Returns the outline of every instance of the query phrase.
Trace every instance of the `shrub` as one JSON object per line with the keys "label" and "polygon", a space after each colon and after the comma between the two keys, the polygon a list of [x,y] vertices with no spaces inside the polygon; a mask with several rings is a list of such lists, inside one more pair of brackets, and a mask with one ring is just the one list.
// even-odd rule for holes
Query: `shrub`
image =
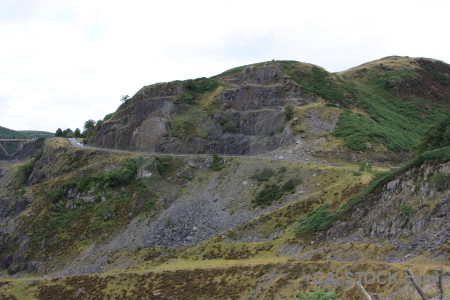
{"label": "shrub", "polygon": [[51,203],[56,203],[60,200],[65,196],[65,194],[64,190],[60,188],[57,188],[52,190],[47,194],[48,198],[53,202]]}
{"label": "shrub", "polygon": [[305,232],[312,232],[326,229],[337,219],[338,213],[330,213],[329,210],[330,205],[326,204],[314,210],[308,214],[306,218],[297,225],[294,230],[296,233]]}
{"label": "shrub", "polygon": [[413,211],[413,208],[409,205],[403,205],[399,207],[400,211],[405,215],[408,216],[412,215]]}
{"label": "shrub", "polygon": [[297,179],[290,179],[282,186],[282,190],[286,192],[290,192],[294,191],[297,185],[301,183],[301,180],[296,178]]}
{"label": "shrub", "polygon": [[255,174],[250,178],[260,182],[267,181],[274,175],[274,171],[272,169],[268,168],[264,168],[263,170],[256,170]]}
{"label": "shrub", "polygon": [[163,177],[167,176],[167,175],[169,172],[172,160],[172,158],[170,157],[155,157],[155,162],[156,168],[159,174]]}
{"label": "shrub", "polygon": [[210,166],[210,170],[211,169],[215,171],[220,171],[223,167],[222,161],[222,157],[219,156],[215,154],[213,156],[213,160]]}
{"label": "shrub", "polygon": [[253,201],[257,205],[261,205],[266,206],[264,205],[269,205],[273,202],[276,201],[282,197],[283,193],[283,192],[277,185],[271,184],[266,184],[264,188],[261,190]]}

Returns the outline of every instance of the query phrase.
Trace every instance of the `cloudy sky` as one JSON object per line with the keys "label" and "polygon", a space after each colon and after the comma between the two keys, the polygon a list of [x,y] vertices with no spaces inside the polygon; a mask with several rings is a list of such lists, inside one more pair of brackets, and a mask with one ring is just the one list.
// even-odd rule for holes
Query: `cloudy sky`
{"label": "cloudy sky", "polygon": [[123,94],[133,95],[143,86],[159,82],[215,75],[236,66],[270,60],[295,60],[317,64],[332,72],[344,70],[368,61],[391,55],[434,58],[450,62],[450,39],[448,39],[450,2],[446,0],[408,1],[399,0],[381,1],[312,0],[278,1],[253,0],[227,1],[129,0],[125,1],[69,0],[0,0],[0,126],[18,130],[30,129],[54,131],[58,128],[81,128],[87,119],[100,119],[117,108]]}

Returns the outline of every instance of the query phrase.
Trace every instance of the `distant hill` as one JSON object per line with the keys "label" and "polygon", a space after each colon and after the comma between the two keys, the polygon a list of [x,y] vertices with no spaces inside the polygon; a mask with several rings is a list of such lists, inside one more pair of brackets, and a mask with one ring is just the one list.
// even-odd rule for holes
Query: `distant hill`
{"label": "distant hill", "polygon": [[[0,126],[0,139],[28,139],[45,138],[52,137],[55,135],[53,133],[42,131],[35,131],[31,130],[17,131],[13,130]],[[12,144],[7,144],[5,146],[8,152],[11,153],[16,151],[16,145]],[[6,159],[6,155],[1,149],[0,151],[0,160],[5,159]]]}

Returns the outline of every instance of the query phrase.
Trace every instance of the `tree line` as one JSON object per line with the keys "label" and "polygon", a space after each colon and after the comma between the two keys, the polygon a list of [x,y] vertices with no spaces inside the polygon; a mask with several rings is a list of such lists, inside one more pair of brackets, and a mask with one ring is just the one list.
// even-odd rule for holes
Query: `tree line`
{"label": "tree line", "polygon": [[109,114],[105,116],[103,120],[101,120],[95,121],[91,119],[86,121],[83,128],[82,132],[78,127],[74,130],[68,128],[64,130],[60,128],[57,129],[55,135],[56,137],[79,138],[85,138],[84,143],[88,143],[90,139],[95,136],[102,125],[106,120],[110,118],[113,114]]}

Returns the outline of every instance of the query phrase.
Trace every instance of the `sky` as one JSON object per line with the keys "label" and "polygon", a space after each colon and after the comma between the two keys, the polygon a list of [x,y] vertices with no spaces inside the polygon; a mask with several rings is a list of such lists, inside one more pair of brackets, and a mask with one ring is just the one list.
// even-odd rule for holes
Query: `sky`
{"label": "sky", "polygon": [[98,120],[117,109],[123,95],[132,96],[143,86],[161,82],[213,76],[233,67],[271,60],[294,60],[316,64],[332,72],[341,71],[369,61],[392,55],[416,57],[428,57],[450,62],[450,38],[448,40],[450,1],[444,0],[388,0],[369,1],[337,0],[279,0],[275,1],[253,0],[228,1],[130,0],[125,1],[81,0],[0,0],[0,126],[18,130],[43,130],[53,132],[58,128],[82,128],[87,119]]}

